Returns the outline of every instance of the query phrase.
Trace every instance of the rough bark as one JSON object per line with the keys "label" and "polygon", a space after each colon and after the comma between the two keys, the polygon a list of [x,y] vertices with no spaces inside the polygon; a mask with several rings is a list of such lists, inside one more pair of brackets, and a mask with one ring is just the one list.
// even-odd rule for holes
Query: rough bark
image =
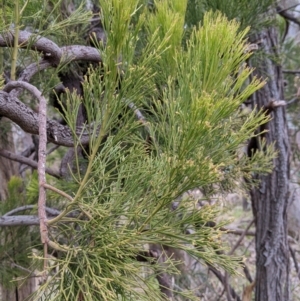
{"label": "rough bark", "polygon": [[[251,190],[252,207],[255,218],[256,230],[256,284],[255,301],[289,301],[289,252],[287,234],[287,218],[289,175],[289,146],[285,106],[280,106],[267,111],[271,116],[272,119],[267,123],[267,133],[263,135],[268,144],[274,143],[278,153],[277,157],[274,161],[274,168],[272,173],[266,176],[258,176],[261,182],[257,188]],[[252,96],[252,107],[257,106],[258,109],[268,108],[270,104],[275,101],[279,101],[283,99],[283,84],[281,67],[275,63],[279,59],[277,30],[274,28],[269,28],[254,38],[258,42],[261,49],[265,54],[264,59],[258,63],[252,62],[256,69],[255,74],[259,77],[267,78],[267,83],[264,88],[260,90]],[[257,141],[258,147],[261,143]]]}
{"label": "rough bark", "polygon": [[[5,158],[0,156],[0,201],[6,200],[7,196],[7,183],[12,175],[13,175],[17,174],[18,168],[17,170],[18,165],[14,162]],[[0,136],[0,147],[5,145],[6,150],[14,151],[14,145],[11,132],[11,124],[9,120],[5,118],[3,118],[0,123],[0,130],[2,134]]]}

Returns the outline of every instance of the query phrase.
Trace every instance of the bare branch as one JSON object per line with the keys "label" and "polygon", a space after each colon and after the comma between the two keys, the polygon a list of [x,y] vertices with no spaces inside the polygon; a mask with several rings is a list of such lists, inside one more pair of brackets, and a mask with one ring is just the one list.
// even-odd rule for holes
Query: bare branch
{"label": "bare branch", "polygon": [[296,4],[295,4],[291,6],[286,8],[282,8],[278,6],[277,9],[277,13],[281,13],[281,12],[289,10],[298,6],[300,4],[298,3]]}
{"label": "bare branch", "polygon": [[295,267],[296,272],[299,279],[300,279],[300,273],[298,264],[298,260],[297,260],[295,252],[289,243],[289,250],[293,260]]}
{"label": "bare branch", "polygon": [[[47,103],[45,98],[39,90],[35,87],[25,82],[13,82],[14,85],[22,83],[22,86],[28,90],[36,97],[39,99],[39,117],[38,121],[39,127],[39,136],[38,159],[38,178],[39,186],[38,209],[38,215],[40,222],[40,229],[41,241],[43,245],[44,251],[44,269],[43,273],[46,281],[47,274],[46,274],[48,263],[47,261],[48,253],[47,249],[49,240],[48,234],[47,217],[45,208],[46,206],[46,190],[44,186],[46,182],[46,173],[45,171],[46,167],[46,163],[47,129]],[[10,84],[9,82],[7,86]]]}
{"label": "bare branch", "polygon": [[38,216],[26,215],[22,215],[18,216],[4,216],[0,217],[0,227],[7,226],[27,226],[38,225],[40,224]]}
{"label": "bare branch", "polygon": [[232,255],[234,252],[238,247],[246,235],[248,231],[253,224],[254,222],[254,218],[249,224],[242,234],[241,235],[239,239],[238,240],[235,245],[228,254],[228,255]]}
{"label": "bare branch", "polygon": [[[0,156],[4,157],[11,160],[24,164],[25,164],[35,169],[37,169],[38,165],[36,161],[33,160],[20,155],[15,154],[11,152],[1,149],[0,150]],[[46,173],[56,178],[60,178],[60,177],[59,173],[54,171],[51,169],[46,167]]]}
{"label": "bare branch", "polygon": [[78,45],[71,45],[69,46],[65,46],[61,47],[62,53],[63,53],[62,62],[65,63],[72,61],[80,61],[101,62],[101,56],[98,49],[94,48],[94,47]]}
{"label": "bare branch", "polygon": [[[60,47],[52,41],[48,39],[26,31],[19,31],[19,48],[25,48],[29,46],[31,49],[43,53],[44,59],[51,63],[52,66],[57,66],[59,63],[71,61],[75,60],[79,60],[95,62],[101,62],[101,57],[99,51],[95,48],[89,46],[75,45]],[[0,35],[0,47],[13,47],[14,37],[13,32],[7,32]]]}
{"label": "bare branch", "polygon": [[245,233],[245,231],[244,230],[234,229],[228,229],[223,227],[219,229],[222,231],[224,231],[228,233],[228,234],[241,235],[245,234],[244,233],[246,234],[244,235],[251,236],[255,236],[255,232],[253,231],[248,231]]}
{"label": "bare branch", "polygon": [[[38,216],[36,215],[23,215],[9,216],[3,215],[5,216],[0,216],[0,227],[11,226],[38,226],[40,225],[40,221]],[[71,217],[72,219],[73,214],[68,214],[67,217]],[[70,220],[70,222],[73,222],[75,220]],[[58,216],[58,214],[53,215],[56,216]],[[64,222],[68,222],[66,219]],[[51,209],[54,210],[56,209]]]}
{"label": "bare branch", "polygon": [[41,92],[34,86],[26,82],[20,81],[10,81],[4,86],[3,91],[7,92],[8,93],[12,91],[13,89],[18,88],[22,88],[27,90],[34,96],[35,96],[39,101],[41,97],[43,97]]}
{"label": "bare branch", "polygon": [[[11,216],[15,214],[16,213],[28,210],[37,209],[37,206],[35,205],[23,205],[25,206],[18,207],[10,211],[3,215],[3,217]],[[46,212],[51,215],[54,216],[56,216],[60,214],[60,211],[56,209],[48,207],[45,207]]]}
{"label": "bare branch", "polygon": [[51,154],[53,152],[60,147],[58,146],[60,145],[56,145],[54,146],[50,149],[47,151],[47,155]]}
{"label": "bare branch", "polygon": [[[19,39],[18,44],[19,48],[27,48],[28,46],[33,50],[43,53],[44,57],[54,66],[58,65],[62,56],[62,51],[59,46],[52,41],[48,39],[26,31],[19,31]],[[14,32],[5,32],[0,35],[0,47],[12,47],[14,40]]]}
{"label": "bare branch", "polygon": [[[24,69],[21,73],[18,79],[20,81],[29,82],[32,77],[37,73],[42,71],[52,66],[51,62],[50,62],[47,60],[43,59],[39,61],[41,62],[33,63],[31,64]],[[21,91],[21,89],[16,89],[15,91],[11,92],[11,95],[15,97],[18,97]]]}
{"label": "bare branch", "polygon": [[300,70],[282,70],[283,73],[290,74],[300,74]]}
{"label": "bare branch", "polygon": [[[210,269],[213,273],[219,280],[224,286],[224,288],[226,283],[225,276],[223,276],[221,272],[214,267],[210,265],[209,266],[209,271]],[[230,295],[237,301],[241,301],[241,298],[239,296],[231,286],[229,284],[228,290],[229,288]]]}
{"label": "bare branch", "polygon": [[51,190],[59,194],[67,199],[71,202],[73,202],[73,198],[69,195],[63,191],[60,190],[55,187],[52,186],[46,183],[44,183],[44,187],[47,189]]}
{"label": "bare branch", "polygon": [[[33,111],[17,98],[12,96],[4,91],[0,91],[0,115],[8,118],[14,122],[22,128],[25,132],[33,134],[38,135],[38,114]],[[54,120],[47,120],[47,141],[58,145],[70,147],[74,146],[73,134],[69,127],[61,125],[60,123]],[[88,131],[82,132],[82,128],[78,127],[77,135],[81,137],[80,143],[83,145],[88,145],[90,137]]]}
{"label": "bare branch", "polygon": [[279,6],[277,8],[277,13],[287,20],[292,22],[300,26],[300,20],[298,18],[294,17],[294,15],[290,13],[285,10],[281,10],[283,9]]}
{"label": "bare branch", "polygon": [[288,106],[297,102],[298,100],[299,102],[299,96],[293,98],[287,102],[287,106]]}
{"label": "bare branch", "polygon": [[33,271],[26,268],[17,264],[14,262],[12,262],[11,265],[11,267],[14,267],[19,269],[23,271],[28,273],[29,275],[26,277],[41,277]]}

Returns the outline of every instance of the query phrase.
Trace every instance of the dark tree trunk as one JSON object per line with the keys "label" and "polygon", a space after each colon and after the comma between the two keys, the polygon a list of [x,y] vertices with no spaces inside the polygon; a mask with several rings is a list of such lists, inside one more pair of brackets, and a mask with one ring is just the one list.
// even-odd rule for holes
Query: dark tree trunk
{"label": "dark tree trunk", "polygon": [[[289,251],[287,237],[287,217],[289,174],[289,145],[285,107],[282,102],[279,104],[275,102],[283,100],[283,85],[281,68],[278,64],[279,60],[278,47],[278,31],[274,28],[269,28],[254,38],[260,49],[263,53],[263,59],[259,60],[258,53],[251,63],[256,68],[255,75],[263,78],[267,78],[267,83],[263,88],[253,95],[251,99],[253,108],[257,105],[257,109],[265,109],[271,115],[272,119],[266,126],[267,133],[263,136],[266,138],[267,144],[274,143],[278,153],[277,158],[273,161],[274,167],[273,172],[266,176],[258,176],[261,182],[257,188],[251,190],[252,207],[255,218],[256,230],[256,284],[255,301],[289,301]],[[260,141],[255,144],[259,147]]]}

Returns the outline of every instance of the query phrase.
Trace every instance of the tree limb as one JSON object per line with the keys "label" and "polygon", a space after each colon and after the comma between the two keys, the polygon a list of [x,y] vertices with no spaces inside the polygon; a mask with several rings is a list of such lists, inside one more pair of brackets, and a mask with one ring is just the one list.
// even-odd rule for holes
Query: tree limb
{"label": "tree limb", "polygon": [[[214,267],[210,265],[209,266],[209,271],[210,269],[213,273],[219,280],[224,286],[224,288],[226,284],[226,280],[225,278],[219,270],[218,270]],[[228,288],[231,295],[236,301],[241,301],[241,298],[237,294],[233,288],[229,285]]]}
{"label": "tree limb", "polygon": [[[75,45],[65,46],[60,48],[57,44],[50,40],[44,37],[25,31],[19,31],[19,40],[18,42],[19,48],[26,48],[29,46],[31,50],[35,50],[43,54],[45,60],[49,62],[51,66],[56,67],[60,63],[65,63],[76,60],[79,60],[95,62],[101,62],[101,56],[98,49],[89,46]],[[14,40],[14,36],[13,32],[9,31],[0,35],[0,47],[12,47]]]}
{"label": "tree limb", "polygon": [[[0,90],[0,115],[6,117],[14,122],[22,128],[25,132],[33,134],[38,135],[38,114],[33,111],[17,98],[10,95],[10,94]],[[68,126],[61,125],[60,123],[54,120],[47,120],[47,141],[62,146],[73,147],[74,145],[73,133]],[[82,128],[79,126],[76,134],[81,137],[80,143],[83,145],[87,145],[89,143],[90,135],[87,131],[82,132]]]}
{"label": "tree limb", "polygon": [[284,18],[300,26],[300,20],[298,18],[294,17],[294,16],[295,15],[291,14],[285,10],[284,10],[279,6],[277,6],[277,13],[283,17]]}
{"label": "tree limb", "polygon": [[228,254],[228,255],[232,255],[236,249],[237,249],[241,242],[243,240],[251,226],[254,224],[254,218],[249,224],[242,234],[241,235],[239,239],[238,240],[235,245]]}
{"label": "tree limb", "polygon": [[[1,149],[0,150],[0,156],[4,157],[11,160],[24,164],[25,164],[35,169],[39,168],[38,167],[38,163],[37,162],[33,160],[20,155],[15,154],[11,152]],[[51,169],[46,167],[46,173],[54,177],[59,179],[60,177],[59,173],[54,171]]]}
{"label": "tree limb", "polygon": [[18,216],[4,216],[0,217],[0,227],[7,226],[26,226],[39,225],[39,220],[38,216],[26,215],[22,215]]}
{"label": "tree limb", "polygon": [[44,280],[46,280],[47,275],[48,259],[48,246],[49,238],[48,233],[47,216],[45,208],[46,206],[46,190],[44,186],[46,182],[46,157],[47,135],[47,103],[45,98],[39,90],[35,87],[25,82],[10,82],[5,86],[18,86],[21,84],[22,87],[30,91],[39,101],[39,112],[38,116],[39,134],[38,157],[38,181],[39,185],[38,208],[38,215],[40,222],[40,231],[41,241],[43,245],[44,253],[44,267],[43,272]]}
{"label": "tree limb", "polygon": [[299,279],[300,279],[300,273],[298,264],[298,260],[297,260],[295,252],[289,243],[289,250],[293,260],[296,272]]}
{"label": "tree limb", "polygon": [[[19,48],[26,48],[29,46],[31,50],[35,50],[42,53],[53,66],[58,65],[62,56],[62,51],[59,46],[52,41],[48,39],[32,33],[25,31],[19,31],[18,44]],[[14,32],[10,31],[0,34],[0,47],[12,47],[14,42]]]}
{"label": "tree limb", "polygon": [[[14,215],[16,213],[28,210],[36,209],[38,207],[35,205],[23,205],[25,206],[18,207],[4,214],[2,217],[5,217]],[[48,207],[45,207],[46,212],[51,215],[54,216],[56,216],[60,214],[60,212],[59,210]]]}
{"label": "tree limb", "polygon": [[283,73],[290,74],[300,74],[300,70],[282,70]]}

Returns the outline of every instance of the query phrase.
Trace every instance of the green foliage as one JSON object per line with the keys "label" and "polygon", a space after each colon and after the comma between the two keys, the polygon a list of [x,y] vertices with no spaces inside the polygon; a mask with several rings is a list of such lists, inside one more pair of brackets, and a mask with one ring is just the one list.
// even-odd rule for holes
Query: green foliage
{"label": "green foliage", "polygon": [[[272,147],[265,147],[265,152],[257,152],[251,159],[239,153],[240,148],[254,133],[258,126],[268,121],[268,117],[261,112],[244,115],[239,106],[265,83],[250,77],[252,71],[243,64],[251,56],[247,49],[246,37],[249,33],[248,24],[254,24],[252,16],[263,12],[269,1],[247,3],[243,1],[206,1],[158,0],[153,3],[153,9],[137,0],[101,0],[101,14],[107,35],[107,44],[98,47],[103,59],[101,67],[91,66],[83,84],[84,98],[79,97],[75,92],[66,92],[65,120],[73,131],[76,147],[80,147],[80,135],[76,135],[77,113],[83,101],[88,121],[82,130],[90,132],[90,146],[84,149],[86,161],[82,162],[76,157],[76,170],[72,172],[72,183],[52,181],[52,185],[70,194],[74,201],[66,201],[52,191],[47,193],[47,205],[53,204],[63,210],[62,214],[49,221],[50,246],[59,256],[52,260],[48,278],[36,294],[35,299],[57,300],[164,300],[154,276],[159,272],[180,273],[177,262],[170,259],[163,266],[150,257],[142,263],[136,259],[149,250],[149,246],[156,244],[184,251],[194,258],[234,273],[240,260],[222,254],[226,249],[220,240],[220,224],[214,228],[205,226],[208,221],[216,220],[218,207],[207,206],[200,209],[193,198],[180,198],[186,191],[199,187],[212,193],[234,190],[240,177],[250,179],[254,172],[269,172],[274,152]],[[38,30],[38,34],[50,37],[59,44],[74,44],[83,40],[87,22],[91,15],[85,11],[83,4],[77,3],[77,8],[66,16],[62,6],[68,2],[53,0],[38,6],[36,1],[20,1],[20,22],[15,21],[15,1],[7,6],[2,6],[3,28],[15,22],[19,27],[30,25]],[[0,274],[7,282],[21,275],[21,271],[10,270],[11,258],[16,258],[15,263],[27,268],[31,245],[38,245],[39,235],[31,229],[19,228],[0,228],[2,237],[9,238],[0,250],[3,267]],[[36,203],[38,192],[37,177],[34,173],[25,191],[19,178],[12,178],[9,187],[9,198],[0,208],[2,214],[22,204]],[[53,87],[58,71],[51,74],[44,72],[36,80],[45,92]],[[37,53],[26,51],[26,63],[39,59]],[[215,10],[220,10],[230,19],[239,19],[230,21]],[[254,11],[249,18],[248,7]],[[58,66],[60,70],[72,66]],[[189,300],[198,299],[191,294]],[[137,118],[139,112],[144,118]],[[189,292],[177,292],[184,295]],[[44,258],[36,257],[41,262]],[[25,251],[14,254],[21,249]]]}
{"label": "green foliage", "polygon": [[[67,204],[63,214],[49,222],[53,247],[59,251],[59,257],[53,260],[54,275],[37,291],[37,296],[43,295],[48,300],[164,300],[152,276],[156,271],[178,273],[175,263],[171,260],[163,267],[149,257],[149,264],[135,259],[152,244],[159,244],[185,251],[191,256],[210,264],[222,267],[232,273],[237,268],[238,260],[219,253],[224,249],[219,238],[221,234],[219,229],[206,227],[205,222],[216,219],[217,209],[209,206],[199,209],[193,199],[187,198],[180,201],[178,206],[173,209],[175,200],[188,190],[199,187],[220,190],[236,188],[236,180],[245,177],[250,179],[253,172],[267,172],[271,169],[272,147],[266,149],[267,156],[259,152],[251,159],[237,154],[242,144],[253,135],[256,128],[269,120],[262,112],[245,115],[238,107],[254,92],[264,84],[256,79],[248,79],[251,72],[243,63],[249,56],[245,39],[248,29],[240,30],[237,21],[229,21],[219,13],[207,13],[201,26],[194,28],[186,44],[182,46],[184,17],[185,13],[180,1],[155,1],[155,13],[138,6],[140,1],[100,1],[108,36],[106,49],[102,49],[103,67],[91,69],[84,83],[84,101],[89,122],[91,141],[86,155],[88,159],[84,175],[78,163],[78,171],[73,173],[73,179],[79,186],[71,203]],[[73,131],[79,145],[79,137],[75,135],[76,117],[81,99],[73,93],[68,93],[66,105],[66,120]],[[137,111],[133,108],[140,108],[145,116],[144,122],[136,118]],[[66,214],[81,211],[81,219],[70,218]],[[146,37],[145,47],[140,49],[140,37]],[[150,138],[151,143],[145,142],[145,134]],[[116,91],[121,77],[121,87]],[[190,229],[192,234],[185,234]]]}
{"label": "green foliage", "polygon": [[[7,288],[12,287],[15,285],[14,281],[25,279],[32,268],[32,262],[28,260],[32,253],[32,247],[39,243],[39,236],[38,229],[28,227],[20,226],[18,227],[0,227],[0,236],[5,242],[0,244],[0,277],[2,285]],[[8,183],[8,197],[5,202],[0,202],[0,216],[6,214],[10,211],[20,206],[28,204],[25,191],[24,190],[24,184],[23,179],[13,176]],[[17,213],[20,215],[27,214],[33,211],[37,211],[37,207],[35,210],[29,210]]]}
{"label": "green foliage", "polygon": [[259,18],[262,14],[266,13],[271,5],[276,2],[273,0],[255,0],[251,1],[245,0],[233,0],[229,1],[217,0],[189,0],[187,8],[186,21],[189,26],[196,25],[202,20],[205,13],[210,10],[215,11],[219,11],[225,15],[230,20],[236,19],[240,24],[240,30],[242,30],[249,26],[251,27],[251,31],[252,33],[257,31],[267,24],[266,23],[271,21],[270,20],[266,21],[265,18]]}

